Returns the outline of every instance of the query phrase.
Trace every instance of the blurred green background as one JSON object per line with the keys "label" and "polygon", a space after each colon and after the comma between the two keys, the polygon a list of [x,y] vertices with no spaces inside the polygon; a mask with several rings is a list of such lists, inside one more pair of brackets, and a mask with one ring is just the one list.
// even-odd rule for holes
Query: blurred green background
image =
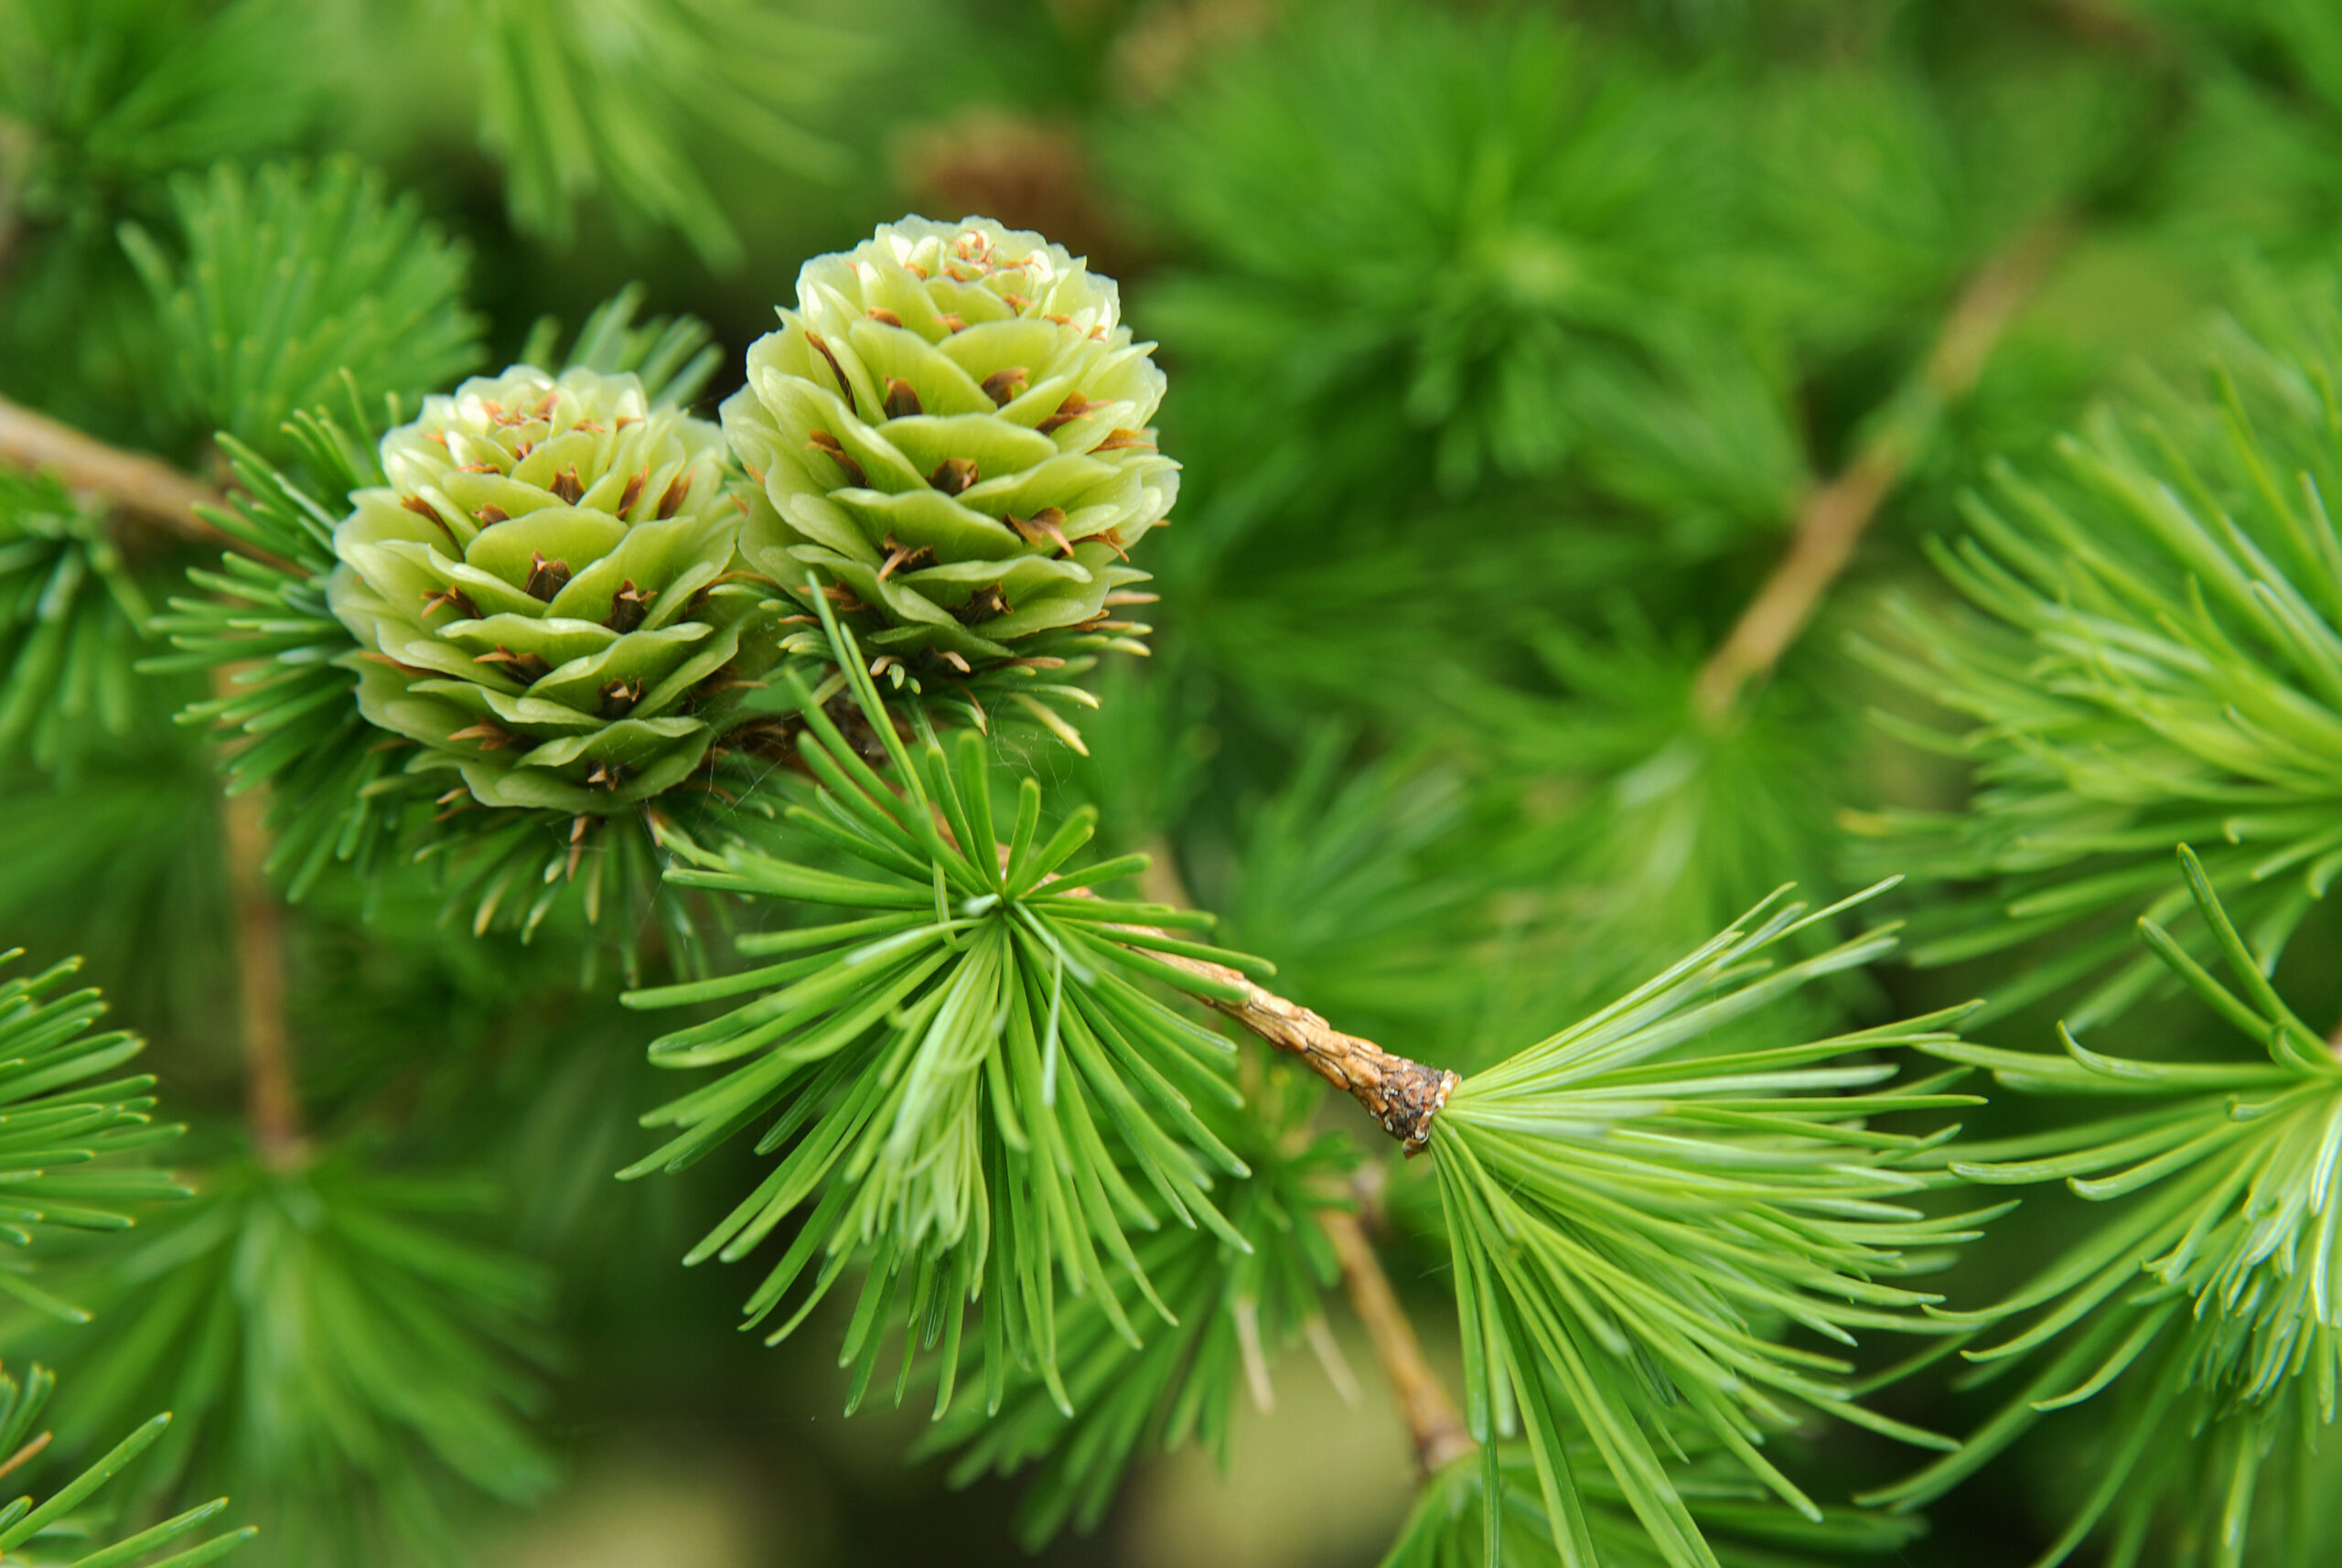
{"label": "blurred green background", "polygon": [[[1146,545],[1163,597],[1148,666],[1109,670],[1089,761],[1032,741],[1043,777],[1100,804],[1113,844],[1161,848],[1230,941],[1277,960],[1285,993],[1408,1055],[1464,1069],[1541,1036],[1787,879],[1842,892],[1889,868],[1855,829],[1882,804],[1956,804],[1960,773],[1870,721],[1872,705],[1915,706],[1848,653],[1890,595],[1944,597],[1921,549],[1997,459],[2037,464],[2100,397],[2186,385],[2226,323],[2314,286],[2342,232],[2342,10],[2309,0],[1598,0],[1547,5],[1380,0],[13,0],[0,6],[1,392],[189,467],[208,463],[204,422],[148,395],[160,328],[116,231],[132,221],[178,245],[169,178],[216,161],[354,154],[469,248],[469,293],[500,364],[543,314],[573,325],[627,282],[715,329],[720,398],[802,262],[908,211],[1037,228],[1122,281],[1127,317],[1170,373],[1162,447],[1187,465],[1176,526]],[[606,1176],[642,1150],[630,1119],[658,1095],[637,1026],[545,953],[359,917],[349,888],[322,891],[298,932],[295,1015],[320,1122],[499,1170],[512,1196],[500,1237],[553,1265],[560,1346],[543,1423],[569,1478],[533,1518],[482,1510],[467,1528],[491,1568],[770,1568],[1016,1561],[1013,1479],[948,1489],[909,1411],[840,1418],[844,1385],[814,1331],[774,1351],[731,1331],[740,1278],[674,1266],[747,1165],[720,1156],[683,1181],[617,1187]],[[37,951],[83,950],[190,1111],[232,1114],[238,1090],[208,873],[186,853],[209,832],[207,765],[189,741],[151,728],[70,785],[70,810],[120,827],[81,861],[30,785],[0,831],[0,918]],[[1191,1452],[1144,1465],[1095,1535],[1061,1537],[1039,1560],[1169,1568],[1325,1568],[1373,1562],[1406,1506],[1412,1459],[1369,1352],[1337,1327],[1362,1391],[1350,1404],[1305,1350],[1277,1364],[1275,1411],[1241,1417],[1228,1475]],[[1809,496],[1864,454],[1890,448],[1897,463],[1855,560],[1786,659],[1720,725],[1701,717],[1694,676],[1780,556]],[[1989,1471],[1909,1563],[1990,1568],[2037,1552],[2065,1501],[2052,1438]],[[1402,1170],[1391,1193],[1392,1272],[1440,1357],[1454,1353],[1434,1221]],[[1972,374],[1943,381],[1928,357],[1967,290],[2014,254],[2037,263]],[[2012,966],[2000,958],[1850,989],[1827,1008],[1868,1015],[1991,991]],[[2056,1243],[2063,1209],[2039,1199],[1946,1289],[1977,1300]],[[2322,914],[2284,977],[2311,1017],[2342,998]],[[2124,1020],[2125,1050],[2173,1052],[2205,1027],[2190,1009],[2154,1005]],[[1893,1472],[1892,1455],[1841,1437],[1817,1456],[1853,1487]],[[1983,1404],[1914,1388],[1885,1407],[1956,1430]],[[2042,1047],[2056,998],[1993,1016],[1985,1038]]]}

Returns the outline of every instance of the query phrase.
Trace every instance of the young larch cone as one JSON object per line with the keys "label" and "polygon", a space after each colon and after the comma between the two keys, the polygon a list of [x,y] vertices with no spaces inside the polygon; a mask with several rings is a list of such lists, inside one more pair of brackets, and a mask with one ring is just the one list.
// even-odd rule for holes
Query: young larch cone
{"label": "young larch cone", "polygon": [[1166,378],[1120,320],[1117,287],[1042,237],[975,218],[947,225],[914,218],[884,226],[854,252],[814,259],[799,274],[797,308],[747,351],[747,385],[723,405],[723,424],[739,458],[761,487],[741,539],[748,566],[802,596],[810,568],[865,646],[911,680],[970,682],[1004,671],[1052,668],[1069,655],[1113,646],[1142,651],[1145,627],[1120,618],[1122,607],[1152,597],[1129,591],[1146,575],[1127,564],[1133,547],[1171,510],[1178,466],[1158,453],[1151,426]]}
{"label": "young larch cone", "polygon": [[328,584],[331,606],[360,641],[358,703],[370,722],[421,744],[412,769],[455,769],[478,803],[606,817],[673,788],[697,768],[724,724],[725,694],[773,658],[752,634],[771,607],[771,595],[737,579],[743,507],[727,488],[723,435],[713,424],[649,404],[635,376],[573,370],[558,377],[521,365],[426,400],[420,418],[384,435],[380,452],[388,487],[359,491],[333,542],[342,564]]}

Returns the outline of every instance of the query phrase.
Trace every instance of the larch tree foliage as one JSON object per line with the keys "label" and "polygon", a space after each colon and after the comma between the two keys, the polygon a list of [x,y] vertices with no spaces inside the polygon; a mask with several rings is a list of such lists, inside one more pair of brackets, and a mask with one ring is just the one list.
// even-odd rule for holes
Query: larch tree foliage
{"label": "larch tree foliage", "polygon": [[[2303,1568],[2342,1561],[2342,10],[2304,0],[0,0],[0,1563],[106,1568],[507,1563],[516,1530],[607,1532],[585,1477],[687,1432],[818,1514],[722,1563],[1183,1560],[1146,1497],[1176,1448],[1273,1471],[1322,1542],[1276,1562],[1416,1568],[1780,1568],[1829,1564]],[[1275,1407],[1309,1350],[1345,1398],[1387,1407],[1380,1472]]]}

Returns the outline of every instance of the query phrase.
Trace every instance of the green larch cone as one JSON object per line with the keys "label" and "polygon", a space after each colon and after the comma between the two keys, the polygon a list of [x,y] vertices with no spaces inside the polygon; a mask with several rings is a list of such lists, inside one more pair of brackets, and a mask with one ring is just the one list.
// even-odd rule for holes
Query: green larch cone
{"label": "green larch cone", "polygon": [[[1112,646],[1142,652],[1145,627],[1115,618],[1120,607],[1153,597],[1126,591],[1147,575],[1127,564],[1130,550],[1171,510],[1178,466],[1158,453],[1150,425],[1166,378],[1120,320],[1117,286],[1040,236],[974,217],[949,226],[912,217],[886,226],[854,252],[814,259],[799,274],[797,308],[747,352],[747,385],[722,406],[723,424],[737,456],[762,487],[741,539],[747,565],[800,594],[811,567],[857,637],[900,682],[979,684],[998,674],[1057,668],[1069,656]],[[827,646],[811,634],[804,650],[824,655]]]}
{"label": "green larch cone", "polygon": [[751,633],[771,605],[770,595],[736,580],[743,510],[725,486],[724,435],[713,424],[649,404],[635,375],[515,368],[425,400],[420,419],[387,433],[380,449],[388,488],[359,490],[333,541],[341,564],[328,584],[330,605],[358,639],[359,704],[370,722],[421,744],[411,769],[453,768],[480,804],[607,816],[674,788],[700,765],[723,725],[724,692],[761,671],[774,653]]}

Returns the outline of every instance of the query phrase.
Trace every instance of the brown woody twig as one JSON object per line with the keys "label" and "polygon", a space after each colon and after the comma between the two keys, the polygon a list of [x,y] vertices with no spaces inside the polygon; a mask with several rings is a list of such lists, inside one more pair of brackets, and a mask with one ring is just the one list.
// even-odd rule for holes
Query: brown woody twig
{"label": "brown woody twig", "polygon": [[0,116],[0,278],[5,276],[22,223],[20,199],[33,154],[33,137],[28,126]]}
{"label": "brown woody twig", "polygon": [[[1241,998],[1198,997],[1276,1049],[1297,1055],[1332,1086],[1352,1095],[1413,1157],[1428,1144],[1434,1119],[1461,1081],[1454,1071],[1432,1068],[1385,1050],[1373,1042],[1338,1031],[1313,1011],[1269,992],[1239,972],[1215,962],[1166,951],[1153,951],[1149,957],[1220,986],[1237,989]],[[1166,844],[1152,843],[1144,885],[1148,896],[1160,903],[1192,908]],[[1127,929],[1160,937],[1152,928],[1133,926]]]}
{"label": "brown woody twig", "polygon": [[[220,807],[224,865],[233,915],[249,1125],[262,1159],[277,1165],[297,1162],[305,1153],[285,1004],[286,990],[283,907],[261,870],[269,852],[264,797],[256,790],[223,794]],[[0,397],[0,461],[51,472],[70,489],[102,498],[129,522],[185,541],[259,553],[197,516],[196,506],[220,504],[219,492],[150,456],[117,449],[48,417]],[[226,693],[234,672],[224,668],[214,674],[215,690]]]}
{"label": "brown woody twig", "polygon": [[1959,297],[1918,376],[1838,476],[1806,498],[1789,552],[1699,673],[1694,687],[1694,708],[1712,725],[1728,718],[1746,684],[1768,672],[1808,624],[1831,584],[1844,567],[1879,506],[1916,459],[1943,411],[1972,390],[1993,347],[2072,236],[2069,222],[2054,214],[2031,225],[1982,266]]}
{"label": "brown woody twig", "polygon": [[1352,1095],[1413,1157],[1428,1144],[1434,1119],[1461,1080],[1453,1070],[1432,1068],[1381,1049],[1376,1043],[1338,1031],[1316,1013],[1269,992],[1236,972],[1210,962],[1164,953],[1151,955],[1182,969],[1243,990],[1241,1000],[1203,999],[1274,1048],[1296,1055],[1330,1084]]}
{"label": "brown woody twig", "polygon": [[[1273,1047],[1296,1053],[1331,1084],[1353,1094],[1412,1155],[1427,1143],[1433,1119],[1460,1081],[1453,1071],[1431,1069],[1384,1051],[1373,1043],[1336,1031],[1314,1012],[1269,993],[1235,971],[1208,961],[1158,950],[1149,956],[1246,993],[1242,1002],[1209,1001]],[[1338,1256],[1345,1289],[1400,1403],[1423,1474],[1429,1475],[1477,1446],[1452,1399],[1431,1367],[1356,1212],[1324,1208],[1317,1217]],[[1156,843],[1143,879],[1146,896],[1160,903],[1192,908],[1168,845]]]}
{"label": "brown woody twig", "polygon": [[0,462],[54,475],[68,489],[101,496],[135,524],[156,530],[182,541],[244,551],[245,545],[197,516],[195,507],[220,503],[219,492],[154,457],[113,447],[37,412],[0,397]]}
{"label": "brown woody twig", "polygon": [[4,1477],[47,1449],[53,1438],[53,1432],[46,1430],[26,1443],[4,1462],[0,1462],[0,1477]]}
{"label": "brown woody twig", "polygon": [[1378,1257],[1357,1215],[1346,1209],[1322,1208],[1317,1218],[1338,1257],[1346,1291],[1399,1402],[1423,1474],[1428,1476],[1477,1447],[1456,1407],[1426,1359],[1412,1324],[1397,1300]]}
{"label": "brown woody twig", "polygon": [[[264,1163],[279,1168],[300,1163],[306,1155],[286,1010],[285,939],[283,906],[261,869],[269,853],[265,797],[257,788],[222,794],[220,804],[225,868],[233,912],[242,1051],[245,1064],[247,1122],[258,1154]],[[215,686],[224,688],[231,676],[223,669],[215,679]]]}

